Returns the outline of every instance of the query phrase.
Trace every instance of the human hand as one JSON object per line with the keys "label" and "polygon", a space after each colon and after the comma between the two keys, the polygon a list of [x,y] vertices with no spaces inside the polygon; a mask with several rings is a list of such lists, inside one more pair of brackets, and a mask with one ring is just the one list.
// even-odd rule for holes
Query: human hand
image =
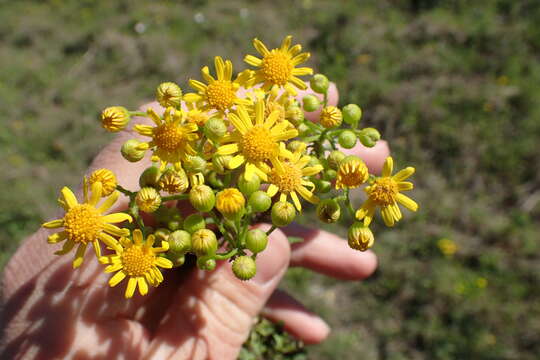
{"label": "human hand", "polygon": [[[0,358],[106,358],[193,359],[235,359],[252,326],[254,317],[261,312],[273,320],[282,320],[287,330],[300,339],[308,343],[320,342],[328,335],[329,328],[321,319],[307,310],[298,302],[285,293],[276,289],[288,266],[302,266],[333,277],[351,280],[362,279],[370,275],[376,267],[376,256],[371,252],[354,252],[347,246],[347,242],[326,231],[303,228],[296,225],[272,233],[267,249],[257,257],[257,274],[251,281],[242,282],[233,276],[229,263],[222,263],[212,272],[178,269],[166,272],[167,279],[157,290],[151,289],[149,295],[125,300],[123,291],[108,286],[109,275],[103,273],[103,267],[88,253],[84,266],[74,272],[71,267],[71,257],[54,257],[54,249],[46,241],[50,231],[43,228],[26,239],[7,265],[3,275],[4,305],[3,311],[4,329],[3,345]],[[118,150],[124,141],[137,135],[126,131],[120,135],[96,157],[89,171],[106,167],[116,174],[120,184],[129,189],[136,189],[138,176],[148,165],[148,160],[130,165],[121,157]],[[385,142],[381,142],[373,149],[357,148],[356,152],[365,160],[372,172],[378,172],[389,151]],[[290,246],[285,235],[302,236],[306,241]],[[126,199],[118,202],[111,212],[125,209],[127,203]],[[337,93],[333,86],[330,98],[330,103],[337,103]],[[157,104],[150,104],[154,109],[159,110]]]}

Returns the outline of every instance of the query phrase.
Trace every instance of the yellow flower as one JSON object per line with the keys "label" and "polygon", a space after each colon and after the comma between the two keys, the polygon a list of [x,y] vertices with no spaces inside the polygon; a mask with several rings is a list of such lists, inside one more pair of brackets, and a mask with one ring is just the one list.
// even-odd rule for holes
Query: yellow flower
{"label": "yellow flower", "polygon": [[153,149],[152,161],[161,161],[161,168],[163,171],[168,163],[173,164],[177,170],[181,169],[181,162],[186,159],[188,155],[195,155],[196,151],[193,147],[193,142],[199,138],[196,132],[198,128],[196,124],[183,122],[184,113],[180,110],[176,110],[172,108],[167,108],[163,115],[163,119],[158,115],[152,109],[148,109],[147,114],[154,122],[156,126],[143,125],[139,124],[135,125],[134,130],[144,136],[152,137],[151,141],[140,144],[136,149],[141,150]]}
{"label": "yellow flower", "polygon": [[321,112],[319,121],[322,126],[326,128],[330,128],[338,126],[342,123],[342,112],[337,107],[333,106],[326,106]]}
{"label": "yellow flower", "polygon": [[127,109],[123,107],[119,106],[113,106],[105,109],[101,114],[101,120],[103,128],[111,132],[117,132],[123,129],[127,124],[130,120],[130,115]]}
{"label": "yellow flower", "polygon": [[102,197],[109,196],[116,188],[117,184],[117,180],[114,174],[111,170],[105,169],[104,168],[95,171],[89,176],[88,180],[88,184],[91,188],[94,183],[99,182],[101,183],[102,193]]}
{"label": "yellow flower", "polygon": [[368,227],[363,224],[359,222],[355,222],[349,229],[348,234],[348,243],[351,248],[357,250],[361,251],[365,251],[370,248],[371,248],[374,242],[374,236],[372,232]]}
{"label": "yellow flower", "polygon": [[457,250],[457,246],[455,242],[450,239],[446,238],[441,238],[443,239],[438,240],[437,245],[442,253],[447,257],[451,257],[455,254]]}
{"label": "yellow flower", "polygon": [[139,209],[147,213],[151,213],[157,210],[161,204],[161,198],[157,190],[151,187],[144,187],[140,189],[135,198],[136,203]]}
{"label": "yellow flower", "polygon": [[48,237],[48,243],[55,244],[66,240],[61,250],[56,252],[57,255],[64,255],[71,251],[76,244],[78,245],[73,263],[74,268],[79,267],[83,262],[85,252],[88,244],[92,243],[97,257],[101,256],[100,240],[109,247],[114,249],[118,249],[119,245],[117,241],[113,236],[119,237],[129,234],[129,230],[125,229],[121,229],[111,224],[126,221],[132,222],[132,219],[130,215],[124,213],[102,214],[113,206],[119,196],[119,192],[115,191],[98,207],[96,207],[102,196],[101,183],[97,182],[92,185],[90,199],[88,196],[88,185],[85,180],[84,187],[84,203],[79,203],[70,188],[64,187],[61,191],[63,198],[58,200],[60,204],[66,212],[63,218],[44,223],[42,226],[50,229],[63,227],[64,230],[53,234]]}
{"label": "yellow flower", "polygon": [[234,215],[239,213],[245,205],[245,198],[239,190],[235,188],[228,188],[219,192],[216,196],[216,207],[219,212],[226,216]]}
{"label": "yellow flower", "polygon": [[296,66],[305,61],[310,57],[310,53],[300,53],[302,46],[298,44],[291,47],[292,36],[287,36],[283,41],[280,48],[270,50],[258,39],[253,39],[253,45],[263,58],[261,59],[251,55],[246,55],[244,61],[250,65],[258,67],[254,75],[248,83],[248,87],[257,84],[262,83],[262,89],[268,91],[275,85],[286,88],[292,94],[296,94],[296,90],[292,85],[296,86],[299,89],[305,90],[307,86],[298,76],[311,75],[313,72],[311,68],[305,67],[296,68]]}
{"label": "yellow flower", "polygon": [[109,281],[109,286],[114,287],[125,278],[129,278],[125,293],[125,298],[131,298],[134,294],[136,287],[141,295],[146,295],[148,292],[148,284],[157,287],[163,280],[163,276],[158,267],[165,268],[172,268],[173,265],[171,261],[163,257],[156,256],[156,254],[166,252],[169,248],[168,242],[164,241],[161,242],[161,247],[153,247],[155,239],[155,235],[149,235],[144,243],[143,240],[143,234],[139,229],[135,229],[132,235],[133,241],[125,237],[119,239],[122,246],[115,249],[116,254],[102,257],[98,260],[103,264],[109,265],[104,269],[106,273],[117,272]]}
{"label": "yellow flower", "polygon": [[342,160],[338,168],[335,186],[336,189],[345,188],[355,188],[367,181],[369,175],[367,167],[363,161],[359,158],[355,156],[350,156]]}
{"label": "yellow flower", "polygon": [[383,167],[382,176],[375,179],[372,184],[364,189],[368,196],[368,198],[356,213],[356,218],[360,220],[364,219],[364,223],[367,227],[371,223],[377,206],[381,207],[381,214],[386,225],[392,226],[402,218],[401,211],[397,204],[398,202],[410,210],[415,212],[418,208],[418,204],[401,192],[413,189],[413,183],[403,181],[412,175],[415,170],[413,167],[408,167],[400,171],[392,176],[393,166],[393,159],[389,156],[385,162]]}
{"label": "yellow flower", "polygon": [[165,172],[160,178],[158,182],[159,188],[171,194],[175,194],[182,193],[186,191],[189,185],[189,181],[187,175],[183,169],[178,170],[178,171],[170,169]]}
{"label": "yellow flower", "polygon": [[156,91],[156,98],[160,105],[165,108],[170,107],[179,108],[181,103],[182,97],[182,91],[180,87],[176,84],[172,82],[164,82],[159,85]]}
{"label": "yellow flower", "polygon": [[233,133],[222,138],[222,143],[232,143],[220,146],[217,150],[217,154],[222,155],[229,155],[236,154],[228,164],[229,168],[234,169],[245,163],[245,170],[244,175],[246,179],[251,179],[254,173],[258,175],[261,179],[266,180],[266,173],[261,169],[266,167],[264,162],[281,154],[285,156],[287,153],[284,148],[279,146],[279,141],[287,140],[298,135],[297,129],[289,129],[290,124],[286,121],[276,123],[279,115],[280,114],[276,111],[265,117],[265,106],[263,101],[258,101],[255,106],[255,125],[244,106],[238,106],[236,113],[229,114],[229,119],[236,129]]}
{"label": "yellow flower", "polygon": [[208,85],[196,80],[190,79],[189,82],[190,86],[195,89],[198,93],[189,93],[184,96],[185,101],[191,103],[202,103],[201,110],[206,111],[214,109],[222,113],[228,110],[236,104],[249,104],[248,100],[237,97],[236,93],[240,86],[244,85],[251,75],[251,71],[247,70],[239,74],[236,79],[232,81],[233,66],[230,60],[225,61],[217,55],[214,60],[217,77],[217,79],[210,75],[209,68],[206,66],[202,68],[201,73]]}
{"label": "yellow flower", "polygon": [[[304,155],[306,145],[304,142],[292,155],[289,161],[283,161],[276,157],[271,160],[273,167],[269,172],[268,177],[268,181],[270,185],[267,190],[267,194],[272,197],[280,191],[280,197],[279,201],[286,202],[288,196],[290,195],[297,210],[301,211],[301,205],[297,193],[301,195],[306,200],[315,204],[319,202],[319,198],[312,193],[315,186],[312,182],[305,180],[304,177],[314,175],[320,172],[324,168],[320,165],[310,166],[306,167],[310,160],[310,156]],[[312,188],[309,191],[307,187]]]}

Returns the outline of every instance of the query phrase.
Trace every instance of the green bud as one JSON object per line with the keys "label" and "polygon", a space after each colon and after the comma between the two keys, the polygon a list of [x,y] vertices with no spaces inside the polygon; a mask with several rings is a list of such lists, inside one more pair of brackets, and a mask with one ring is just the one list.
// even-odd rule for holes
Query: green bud
{"label": "green bud", "polygon": [[154,233],[154,235],[158,241],[167,241],[168,238],[170,233],[171,233],[170,230],[163,228],[158,228]]}
{"label": "green bud", "polygon": [[326,180],[317,179],[313,181],[316,187],[316,192],[321,193],[326,193],[330,191],[332,187],[332,183],[331,182]]}
{"label": "green bud", "polygon": [[199,256],[214,255],[217,250],[218,244],[216,236],[214,232],[208,229],[200,229],[192,233],[191,237],[192,249],[198,257]]}
{"label": "green bud", "polygon": [[160,169],[155,166],[151,166],[144,170],[139,179],[139,184],[141,188],[148,187],[156,187],[158,182],[161,175]]}
{"label": "green bud", "polygon": [[208,212],[214,207],[216,199],[213,190],[209,186],[205,185],[197,185],[192,188],[189,194],[189,198],[190,202],[195,209],[202,212]]}
{"label": "green bud", "polygon": [[310,85],[311,89],[317,93],[321,94],[325,94],[327,91],[329,87],[329,81],[327,77],[325,75],[321,74],[315,74],[310,81]]}
{"label": "green bud", "polygon": [[310,131],[310,128],[304,123],[300,123],[297,127],[297,129],[299,133],[300,136],[304,136],[309,135]]}
{"label": "green bud", "polygon": [[295,140],[290,142],[287,145],[287,149],[293,152],[294,152],[303,147],[307,144],[301,141]]}
{"label": "green bud", "polygon": [[248,280],[255,276],[256,272],[256,265],[254,260],[250,256],[244,255],[245,256],[240,256],[236,258],[233,262],[232,266],[232,270],[234,274],[238,279],[243,280]]}
{"label": "green bud", "polygon": [[323,176],[324,179],[330,181],[334,180],[335,179],[337,175],[337,171],[332,169],[327,169],[329,170],[324,171]]}
{"label": "green bud", "polygon": [[241,192],[247,197],[248,196],[259,189],[261,184],[260,178],[255,174],[253,174],[251,178],[252,179],[246,180],[245,176],[240,176],[238,182],[238,187]]}
{"label": "green bud", "polygon": [[351,248],[361,251],[365,251],[373,246],[374,240],[374,236],[371,230],[361,222],[356,221],[349,229],[348,234],[348,243]]}
{"label": "green bud", "polygon": [[289,225],[294,219],[296,215],[296,211],[294,207],[291,203],[279,201],[275,203],[272,207],[271,214],[272,224],[275,226],[281,227]]}
{"label": "green bud", "polygon": [[127,161],[132,162],[136,162],[140,160],[144,157],[146,151],[142,150],[138,150],[137,147],[142,143],[138,140],[134,139],[129,139],[131,140],[127,140],[122,146],[121,149],[121,153],[122,155]]}
{"label": "green bud", "polygon": [[304,120],[304,112],[301,107],[297,104],[287,107],[285,114],[285,118],[289,121],[294,125],[297,126],[303,122]]}
{"label": "green bud", "polygon": [[334,170],[337,170],[342,159],[343,160],[344,159],[346,155],[342,152],[338,150],[334,150],[328,155],[327,159],[329,167]]}
{"label": "green bud", "polygon": [[227,127],[222,119],[213,117],[208,120],[205,124],[203,130],[204,134],[211,140],[215,142],[219,142],[224,135],[225,135],[227,131]]}
{"label": "green bud", "polygon": [[344,130],[339,136],[338,139],[339,144],[344,148],[349,149],[353,148],[355,146],[357,139],[356,134],[352,131],[348,130]]}
{"label": "green bud", "polygon": [[305,111],[310,112],[316,111],[321,105],[319,100],[316,96],[312,95],[308,95],[303,98],[303,107]]}
{"label": "green bud", "polygon": [[251,194],[249,198],[248,203],[251,207],[254,212],[263,212],[267,211],[270,207],[272,203],[272,201],[270,197],[265,191],[260,191],[260,190]]}
{"label": "green bud", "polygon": [[360,141],[364,146],[369,147],[373,147],[380,138],[380,134],[376,129],[372,128],[365,128],[360,132],[359,139]]}
{"label": "green bud", "polygon": [[348,104],[342,109],[343,121],[348,124],[353,126],[357,124],[361,118],[362,114],[362,110],[361,109],[358,105],[354,104]]}
{"label": "green bud", "polygon": [[202,229],[206,227],[205,219],[201,215],[197,214],[192,214],[185,218],[183,226],[184,230],[192,234],[196,231]]}
{"label": "green bud", "polygon": [[326,223],[335,223],[340,217],[341,213],[340,206],[336,200],[332,199],[326,199],[321,201],[320,201],[318,205],[316,210],[318,218],[322,221]]}
{"label": "green bud", "polygon": [[197,259],[197,265],[199,269],[203,270],[210,271],[214,270],[217,264],[214,258],[206,256],[202,256]]}
{"label": "green bud", "polygon": [[178,255],[182,255],[186,253],[191,250],[191,235],[189,232],[182,230],[177,230],[169,234],[168,238],[169,246],[169,252]]}
{"label": "green bud", "polygon": [[224,174],[228,169],[228,165],[229,161],[233,158],[229,155],[222,155],[214,154],[212,157],[212,162],[214,171],[219,174]]}
{"label": "green bud", "polygon": [[170,231],[174,231],[178,230],[182,228],[183,222],[180,220],[171,220],[167,222],[167,227]]}
{"label": "green bud", "polygon": [[206,176],[205,177],[208,181],[208,182],[212,187],[217,189],[221,189],[225,186],[223,182],[218,176],[216,172],[212,171]]}
{"label": "green bud", "polygon": [[266,247],[268,242],[268,238],[267,233],[259,229],[254,229],[247,232],[246,238],[246,248],[250,250],[254,254],[262,252]]}
{"label": "green bud", "polygon": [[196,173],[203,172],[206,168],[207,165],[206,160],[199,156],[189,156],[187,160],[187,161],[184,162],[184,168],[187,172],[192,173]]}

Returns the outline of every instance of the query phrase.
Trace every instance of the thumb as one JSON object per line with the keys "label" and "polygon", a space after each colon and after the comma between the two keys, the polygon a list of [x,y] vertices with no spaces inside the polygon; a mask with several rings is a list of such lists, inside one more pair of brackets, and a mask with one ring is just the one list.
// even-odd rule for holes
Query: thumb
{"label": "thumb", "polygon": [[[257,275],[249,281],[241,281],[233,275],[230,263],[224,262],[212,272],[196,271],[187,282],[182,285],[158,329],[149,351],[149,359],[178,358],[203,359],[236,359],[243,343],[247,337],[254,321],[282,278],[289,264],[290,256],[290,247],[286,237],[281,231],[277,230],[270,236],[268,248],[256,258]],[[261,225],[262,230],[267,230],[269,226]]]}

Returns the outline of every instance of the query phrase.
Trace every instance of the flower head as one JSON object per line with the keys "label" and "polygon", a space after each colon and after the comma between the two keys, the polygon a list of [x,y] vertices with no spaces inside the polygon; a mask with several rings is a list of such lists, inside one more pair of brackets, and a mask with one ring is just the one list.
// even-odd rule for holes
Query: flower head
{"label": "flower head", "polygon": [[102,187],[100,182],[95,182],[91,188],[91,196],[88,198],[88,185],[85,180],[84,187],[84,203],[79,203],[70,188],[64,187],[61,191],[63,198],[58,201],[66,211],[63,218],[44,223],[42,226],[46,228],[57,228],[64,227],[62,231],[53,234],[48,237],[48,243],[55,244],[65,240],[63,248],[54,254],[63,255],[71,251],[76,244],[78,246],[73,263],[74,268],[79,267],[83,262],[85,252],[89,243],[92,243],[95,252],[98,257],[101,255],[100,240],[109,247],[115,249],[119,248],[119,244],[113,236],[118,237],[127,235],[130,231],[126,229],[121,229],[111,224],[126,221],[132,221],[131,215],[123,213],[116,213],[105,215],[102,214],[110,209],[119,197],[119,193],[115,191],[106,199],[102,203],[99,207],[96,207],[102,196]]}
{"label": "flower head", "polygon": [[400,192],[410,190],[414,187],[412,183],[403,181],[412,175],[415,170],[413,167],[408,167],[400,171],[392,176],[393,164],[393,159],[388,156],[384,164],[381,176],[377,178],[368,186],[364,189],[368,196],[368,198],[356,213],[356,218],[360,220],[364,219],[364,223],[367,227],[372,221],[376,207],[380,207],[382,216],[384,221],[387,226],[392,226],[402,218],[401,211],[397,204],[398,202],[407,208],[412,211],[416,211],[418,207],[417,203],[405,195]]}
{"label": "flower head", "polygon": [[157,256],[157,254],[168,251],[169,246],[168,242],[162,241],[160,247],[153,247],[155,239],[155,235],[149,235],[143,243],[143,234],[139,229],[135,229],[132,235],[133,241],[126,237],[120,239],[121,247],[115,248],[116,254],[100,257],[100,263],[108,265],[105,269],[106,273],[117,272],[109,281],[109,286],[114,287],[125,278],[129,278],[125,293],[125,298],[131,298],[134,294],[136,288],[138,287],[140,295],[146,295],[148,292],[148,284],[157,287],[163,280],[163,276],[158,267],[165,268],[172,268],[172,262],[166,258]]}
{"label": "flower head", "polygon": [[221,146],[217,149],[217,153],[221,155],[229,155],[236,154],[229,163],[229,168],[234,169],[245,163],[245,178],[250,179],[255,172],[261,179],[266,179],[267,175],[263,170],[265,166],[264,162],[280,155],[286,155],[284,148],[279,146],[279,142],[292,138],[298,135],[297,129],[290,129],[287,121],[276,123],[280,113],[276,111],[272,112],[267,118],[265,115],[265,105],[263,101],[258,101],[255,106],[255,124],[243,106],[238,106],[237,112],[229,114],[229,118],[236,130],[233,133],[222,138],[222,143],[230,143]]}
{"label": "flower head", "polygon": [[161,198],[157,190],[152,187],[143,187],[137,194],[135,198],[136,203],[139,209],[147,213],[151,213],[157,210],[161,204]]}
{"label": "flower head", "polygon": [[341,110],[334,106],[328,106],[323,108],[321,112],[319,120],[322,126],[326,128],[330,128],[338,126],[342,123],[342,114]]}
{"label": "flower head", "polygon": [[153,149],[152,161],[161,161],[161,166],[164,170],[169,163],[174,165],[176,169],[180,169],[182,161],[186,159],[188,155],[195,155],[196,151],[193,147],[193,142],[199,138],[196,132],[198,129],[197,125],[193,123],[184,123],[184,113],[180,110],[176,110],[172,108],[167,108],[163,115],[163,119],[158,115],[152,109],[148,109],[147,114],[154,122],[156,126],[143,125],[139,124],[134,127],[135,131],[144,136],[152,137],[151,141],[139,144],[138,149],[141,150]]}
{"label": "flower head", "polygon": [[115,174],[111,170],[105,169],[99,169],[93,172],[92,172],[88,179],[88,184],[91,188],[94,183],[99,182],[101,183],[102,195],[104,197],[109,196],[116,188],[117,184],[117,180]]}
{"label": "flower head", "polygon": [[233,67],[230,60],[223,61],[222,57],[216,56],[214,60],[217,77],[216,79],[211,75],[208,66],[202,68],[201,73],[207,84],[190,78],[189,82],[190,86],[195,89],[198,93],[189,93],[184,96],[185,101],[191,103],[199,103],[203,105],[199,108],[204,111],[213,110],[223,113],[231,109],[235,104],[249,104],[248,100],[239,98],[236,94],[240,86],[244,85],[251,75],[251,71],[247,70],[239,74],[234,81],[232,79]]}
{"label": "flower head", "polygon": [[351,248],[361,251],[365,251],[373,246],[374,240],[374,236],[371,230],[365,225],[360,222],[356,222],[349,228],[348,235],[348,243]]}
{"label": "flower head", "polygon": [[179,108],[181,103],[182,97],[182,91],[180,87],[176,84],[172,82],[164,82],[159,85],[156,91],[156,98],[160,105],[165,108],[170,107]]}
{"label": "flower head", "polygon": [[182,193],[186,191],[189,185],[189,181],[187,175],[183,169],[178,170],[168,169],[163,173],[159,179],[158,184],[159,188],[171,194],[175,194]]}
{"label": "flower head", "polygon": [[369,175],[367,167],[363,161],[359,158],[355,156],[350,156],[343,159],[340,164],[338,168],[335,189],[346,188],[355,188],[367,181]]}
{"label": "flower head", "polygon": [[241,211],[245,204],[245,198],[239,190],[235,188],[228,188],[219,192],[216,197],[216,205],[217,210],[225,216],[231,216],[237,214]]}
{"label": "flower head", "polygon": [[270,50],[258,39],[253,39],[253,44],[256,50],[262,55],[262,59],[256,57],[252,55],[246,55],[244,61],[249,64],[258,68],[248,84],[250,86],[261,83],[263,84],[262,89],[268,91],[275,85],[286,88],[291,94],[296,94],[296,90],[292,85],[299,89],[305,90],[308,86],[297,76],[310,75],[313,73],[312,68],[304,67],[296,68],[296,66],[305,61],[310,57],[310,53],[300,53],[302,46],[298,44],[291,47],[292,36],[287,36],[283,41],[280,48]]}
{"label": "flower head", "polygon": [[315,175],[324,169],[321,165],[307,166],[311,158],[304,154],[306,146],[304,143],[293,153],[289,160],[282,160],[276,157],[271,160],[273,166],[268,175],[268,181],[270,184],[267,191],[268,195],[272,197],[280,191],[280,197],[279,201],[285,202],[290,195],[296,208],[299,212],[301,209],[301,204],[299,199],[297,193],[309,202],[316,204],[319,200],[317,196],[313,195],[313,190],[315,186],[313,183],[305,179],[305,177]]}
{"label": "flower head", "polygon": [[111,132],[117,132],[123,129],[127,124],[130,120],[130,115],[127,109],[121,106],[113,106],[105,109],[101,114],[101,121],[103,128]]}

